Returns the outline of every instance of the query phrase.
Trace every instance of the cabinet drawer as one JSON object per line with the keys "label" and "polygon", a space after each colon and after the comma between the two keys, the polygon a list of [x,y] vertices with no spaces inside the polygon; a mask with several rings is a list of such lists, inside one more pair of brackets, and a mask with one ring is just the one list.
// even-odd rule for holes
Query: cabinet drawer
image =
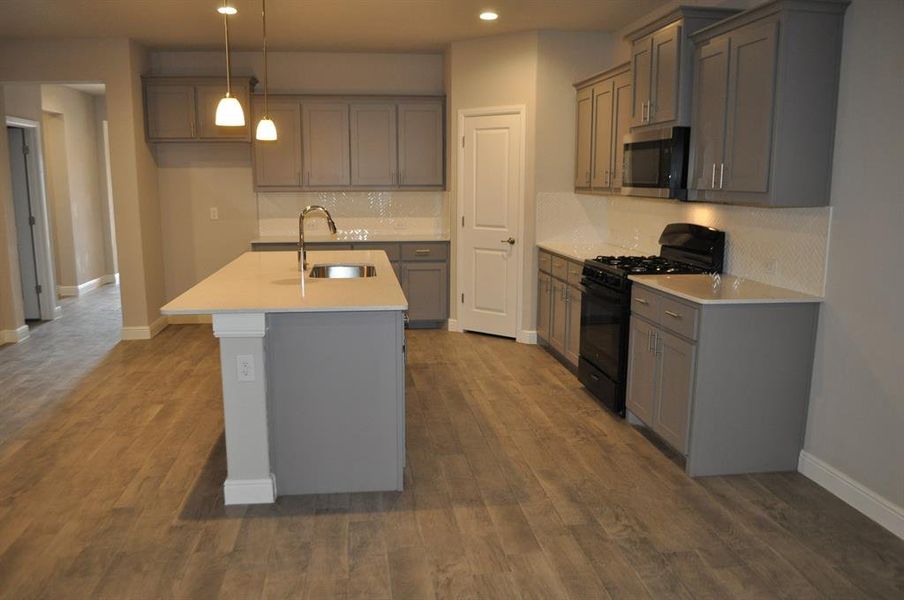
{"label": "cabinet drawer", "polygon": [[699,310],[687,304],[682,303],[666,296],[661,296],[660,303],[659,322],[663,327],[689,339],[696,340],[698,327],[699,315]]}
{"label": "cabinet drawer", "polygon": [[390,261],[399,261],[401,256],[400,245],[397,243],[389,243],[370,242],[366,243],[353,243],[353,250],[381,250],[385,251]]}
{"label": "cabinet drawer", "polygon": [[430,243],[407,243],[402,245],[401,250],[402,260],[408,261],[425,260],[447,260],[448,256],[448,245],[443,242],[432,242]]}
{"label": "cabinet drawer", "polygon": [[551,274],[555,277],[563,281],[567,281],[567,268],[568,262],[565,258],[553,255],[551,261]]}
{"label": "cabinet drawer", "polygon": [[538,261],[539,271],[546,273],[551,273],[551,264],[552,256],[548,253],[541,250],[538,255]]}
{"label": "cabinet drawer", "polygon": [[568,261],[567,266],[567,283],[572,286],[576,286],[580,285],[583,267],[582,263]]}
{"label": "cabinet drawer", "polygon": [[654,322],[658,322],[661,302],[661,296],[641,286],[636,284],[632,286],[632,292],[631,309],[632,313],[646,318]]}

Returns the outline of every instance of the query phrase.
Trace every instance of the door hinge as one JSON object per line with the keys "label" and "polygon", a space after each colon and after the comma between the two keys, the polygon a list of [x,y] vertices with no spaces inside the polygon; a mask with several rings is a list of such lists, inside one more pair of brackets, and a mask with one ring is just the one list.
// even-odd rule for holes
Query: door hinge
{"label": "door hinge", "polygon": [[462,136],[462,148],[466,147],[465,146],[465,136]]}
{"label": "door hinge", "polygon": [[462,293],[461,296],[461,302],[464,303],[464,293]]}
{"label": "door hinge", "polygon": [[461,218],[461,224],[463,228],[465,225],[465,218],[463,215]]}
{"label": "door hinge", "polygon": [[33,226],[36,225],[36,220],[34,216],[29,216],[29,225]]}
{"label": "door hinge", "polygon": [[42,287],[39,283],[35,288],[37,294],[41,294],[42,292]]}

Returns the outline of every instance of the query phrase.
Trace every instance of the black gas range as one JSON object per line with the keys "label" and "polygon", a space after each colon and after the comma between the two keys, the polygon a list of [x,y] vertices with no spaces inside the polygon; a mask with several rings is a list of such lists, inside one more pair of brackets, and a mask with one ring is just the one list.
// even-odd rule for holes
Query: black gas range
{"label": "black gas range", "polygon": [[631,292],[630,275],[721,273],[724,259],[725,235],[722,231],[693,224],[675,223],[666,226],[659,239],[661,247],[660,256],[601,256],[585,261],[582,280],[579,380],[611,410],[624,417],[625,412]]}

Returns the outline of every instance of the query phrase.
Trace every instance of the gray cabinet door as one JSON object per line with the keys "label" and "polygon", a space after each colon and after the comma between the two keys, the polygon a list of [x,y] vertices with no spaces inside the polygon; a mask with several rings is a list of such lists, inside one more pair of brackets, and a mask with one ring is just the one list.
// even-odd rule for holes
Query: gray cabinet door
{"label": "gray cabinet door", "polygon": [[648,109],[648,123],[661,123],[676,120],[678,113],[679,73],[680,69],[679,62],[680,54],[681,24],[674,24],[657,31],[652,37],[652,78],[651,103]]}
{"label": "gray cabinet door", "polygon": [[402,103],[398,104],[398,140],[399,186],[426,187],[444,186],[444,147],[443,124],[443,102],[435,102],[422,102]]}
{"label": "gray cabinet door", "polygon": [[250,125],[253,121],[249,108],[249,99],[248,88],[233,86],[232,94],[240,103],[244,111],[246,123],[245,127],[222,127],[215,124],[216,109],[220,100],[225,94],[225,84],[203,84],[196,87],[197,101],[198,137],[203,140],[235,139],[240,140],[250,140]]}
{"label": "gray cabinet door", "polygon": [[624,161],[624,145],[623,138],[629,131],[631,123],[632,91],[631,73],[625,73],[616,77],[614,81],[614,102],[613,113],[614,117],[613,150],[613,178],[611,187],[620,188],[622,184]]}
{"label": "gray cabinet door", "polygon": [[631,61],[633,78],[632,93],[631,122],[633,127],[644,125],[647,115],[647,105],[651,99],[652,77],[652,35],[633,42],[632,48],[632,57]]}
{"label": "gray cabinet door", "polygon": [[729,50],[729,40],[727,36],[714,39],[697,49],[695,60],[695,78],[693,132],[693,169],[691,177],[691,185],[693,189],[702,190],[718,189],[722,173],[723,153],[725,133],[726,103],[728,84]]}
{"label": "gray cabinet door", "polygon": [[361,103],[350,105],[350,138],[351,184],[358,186],[391,186],[397,184],[397,159],[396,142],[397,138],[396,115],[396,104]]}
{"label": "gray cabinet door", "polygon": [[593,141],[591,186],[595,189],[610,189],[612,182],[612,149],[614,125],[613,118],[614,92],[614,84],[613,79],[607,79],[593,86]]}
{"label": "gray cabinet door", "polygon": [[565,348],[567,332],[567,322],[568,314],[565,296],[567,285],[563,282],[554,279],[552,280],[551,317],[551,322],[549,340],[550,346],[562,355],[565,353]]}
{"label": "gray cabinet door", "polygon": [[538,303],[537,326],[537,332],[538,338],[544,342],[548,342],[550,335],[551,301],[552,295],[551,278],[548,274],[541,272],[538,277]]}
{"label": "gray cabinet door", "polygon": [[656,350],[659,360],[657,375],[657,399],[652,424],[653,430],[681,453],[686,454],[687,448],[689,415],[693,389],[696,347],[695,345],[659,329]]}
{"label": "gray cabinet door", "polygon": [[593,129],[593,87],[578,90],[577,95],[576,118],[576,155],[575,188],[589,188],[591,184]]}
{"label": "gray cabinet door", "polygon": [[409,305],[408,313],[410,321],[440,321],[448,318],[447,302],[448,298],[448,271],[446,262],[405,262],[402,267],[402,277]]}
{"label": "gray cabinet door", "polygon": [[724,180],[722,189],[739,192],[767,192],[769,187],[769,175],[771,159],[773,119],[773,108],[775,100],[776,52],[778,33],[778,22],[773,21],[746,27],[731,33],[731,55],[728,91],[728,116],[726,130]]}
{"label": "gray cabinet door", "polygon": [[194,85],[158,85],[150,84],[145,87],[147,114],[148,140],[188,140],[196,137],[195,93]]}
{"label": "gray cabinet door", "polygon": [[575,367],[578,365],[580,348],[581,300],[580,289],[570,286],[566,286],[567,323],[567,327],[565,349],[565,358]]}
{"label": "gray cabinet door", "polygon": [[[301,185],[301,172],[302,168],[300,106],[297,102],[276,102],[270,101],[270,117],[276,126],[278,137],[276,141],[254,141],[255,184],[257,188],[297,187]],[[255,120],[263,116],[263,102],[255,102]]]}
{"label": "gray cabinet door", "polygon": [[344,103],[311,102],[302,105],[302,128],[304,175],[304,186],[309,187],[323,187],[346,186],[350,184],[349,151],[349,121],[348,104]]}
{"label": "gray cabinet door", "polygon": [[656,328],[648,322],[631,316],[629,334],[629,345],[627,397],[627,409],[648,425],[652,426],[656,396],[656,381],[657,357],[653,349],[653,344]]}

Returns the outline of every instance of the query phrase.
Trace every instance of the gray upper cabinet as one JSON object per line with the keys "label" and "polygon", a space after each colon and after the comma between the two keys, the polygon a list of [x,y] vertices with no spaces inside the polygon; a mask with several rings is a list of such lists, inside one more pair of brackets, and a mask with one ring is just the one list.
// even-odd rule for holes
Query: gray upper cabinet
{"label": "gray upper cabinet", "polygon": [[576,154],[575,187],[589,189],[591,184],[593,129],[593,86],[578,90],[577,96],[576,119]]}
{"label": "gray upper cabinet", "polygon": [[[256,186],[261,189],[295,188],[301,185],[302,156],[301,151],[301,126],[300,107],[299,103],[275,101],[271,100],[269,108],[270,117],[277,128],[278,137],[277,141],[256,142],[254,146],[254,171]],[[255,102],[254,108],[255,122],[263,116],[263,100]]]}
{"label": "gray upper cabinet", "polygon": [[623,139],[630,125],[631,115],[631,76],[628,62],[577,83],[576,131],[577,149],[576,154],[575,189],[587,193],[607,193],[617,190],[621,184],[623,161]]}
{"label": "gray upper cabinet", "polygon": [[442,187],[444,183],[444,116],[443,103],[439,101],[423,101],[421,102],[405,102],[398,105],[399,124],[398,129],[399,161],[399,185],[414,187]]}
{"label": "gray upper cabinet", "polygon": [[251,78],[233,78],[232,93],[239,101],[245,111],[246,123],[245,127],[220,127],[215,124],[216,106],[225,93],[226,87],[225,78],[209,77],[168,77],[148,76],[143,79],[145,120],[147,141],[155,143],[166,142],[250,142],[250,91],[257,81]]}
{"label": "gray upper cabinet", "polygon": [[306,187],[315,188],[326,188],[350,185],[349,148],[349,104],[342,102],[307,102],[302,104],[302,128],[304,179]]}
{"label": "gray upper cabinet", "polygon": [[195,112],[194,87],[190,85],[168,85],[146,84],[145,89],[147,128],[147,135],[149,140],[192,140],[195,136]]}
{"label": "gray upper cabinet", "polygon": [[243,108],[247,124],[243,127],[222,127],[215,124],[216,109],[220,100],[225,94],[225,84],[201,84],[196,87],[196,93],[198,120],[198,138],[203,141],[226,139],[233,139],[245,141],[250,140],[250,135],[252,119],[249,110],[249,93],[247,87],[237,85],[232,90],[232,94],[239,102]]}
{"label": "gray upper cabinet", "polygon": [[356,186],[391,186],[397,183],[397,157],[396,144],[397,140],[396,105],[392,103],[355,103],[350,106],[351,174],[351,185]]}
{"label": "gray upper cabinet", "polygon": [[769,206],[821,206],[829,203],[838,82],[845,2],[810,0],[793,1],[775,0],[695,33],[697,76],[694,97],[695,108],[692,126],[691,187],[689,199],[717,202]]}
{"label": "gray upper cabinet", "polygon": [[682,6],[662,17],[628,34],[632,47],[631,69],[632,79],[631,127],[666,126],[686,126],[690,124],[691,88],[693,77],[693,47],[688,35],[738,12],[730,9],[688,7]]}

